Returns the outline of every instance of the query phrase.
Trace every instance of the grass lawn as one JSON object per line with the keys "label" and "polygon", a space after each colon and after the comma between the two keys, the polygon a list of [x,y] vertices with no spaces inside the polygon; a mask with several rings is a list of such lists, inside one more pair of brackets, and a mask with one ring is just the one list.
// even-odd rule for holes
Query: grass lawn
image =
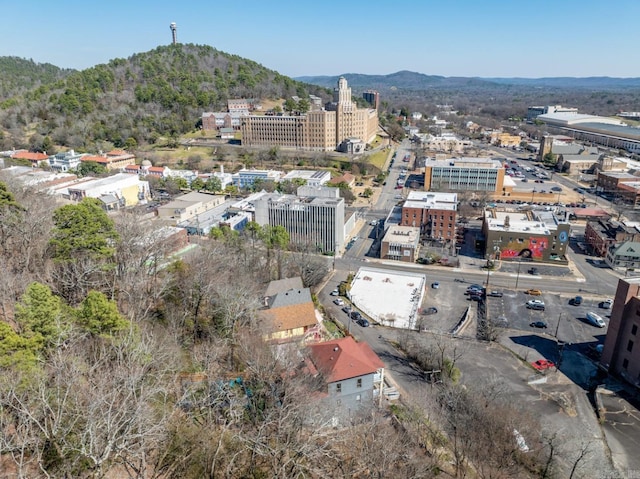
{"label": "grass lawn", "polygon": [[380,150],[368,156],[368,162],[380,169],[382,171],[385,163],[388,156],[389,150]]}

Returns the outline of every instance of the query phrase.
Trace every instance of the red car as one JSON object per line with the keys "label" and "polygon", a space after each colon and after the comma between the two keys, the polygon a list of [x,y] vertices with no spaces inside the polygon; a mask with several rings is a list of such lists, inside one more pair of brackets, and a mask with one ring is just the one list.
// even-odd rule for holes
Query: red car
{"label": "red car", "polygon": [[540,371],[556,367],[555,366],[555,364],[551,361],[545,359],[541,359],[531,363],[534,368]]}

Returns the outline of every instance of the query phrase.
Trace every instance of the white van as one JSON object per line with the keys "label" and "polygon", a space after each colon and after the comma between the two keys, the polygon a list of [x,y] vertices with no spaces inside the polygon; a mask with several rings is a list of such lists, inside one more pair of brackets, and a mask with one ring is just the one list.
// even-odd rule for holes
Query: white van
{"label": "white van", "polygon": [[588,312],[586,315],[586,319],[593,325],[598,327],[603,328],[607,325],[606,324],[602,317],[597,314],[593,312]]}

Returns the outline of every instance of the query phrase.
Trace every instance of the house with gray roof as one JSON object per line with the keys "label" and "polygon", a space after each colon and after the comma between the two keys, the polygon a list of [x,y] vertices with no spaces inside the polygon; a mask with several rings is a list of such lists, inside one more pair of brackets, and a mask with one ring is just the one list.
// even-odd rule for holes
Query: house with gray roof
{"label": "house with gray roof", "polygon": [[609,249],[605,258],[605,262],[614,270],[623,271],[635,270],[640,269],[640,242],[629,241],[618,245],[612,245]]}

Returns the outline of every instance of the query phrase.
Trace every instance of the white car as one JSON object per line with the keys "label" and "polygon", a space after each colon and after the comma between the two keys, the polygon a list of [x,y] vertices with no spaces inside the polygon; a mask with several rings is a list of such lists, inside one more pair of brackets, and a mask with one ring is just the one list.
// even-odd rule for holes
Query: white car
{"label": "white car", "polygon": [[344,306],[345,303],[344,302],[341,298],[338,298],[333,301],[334,303],[335,304],[339,306]]}
{"label": "white car", "polygon": [[339,294],[339,290],[337,289],[333,289],[335,290],[331,291],[330,295],[333,296],[338,296]]}
{"label": "white car", "polygon": [[602,317],[601,318],[598,314],[591,312],[586,313],[586,318],[589,323],[595,326],[602,328],[606,327],[606,324]]}

